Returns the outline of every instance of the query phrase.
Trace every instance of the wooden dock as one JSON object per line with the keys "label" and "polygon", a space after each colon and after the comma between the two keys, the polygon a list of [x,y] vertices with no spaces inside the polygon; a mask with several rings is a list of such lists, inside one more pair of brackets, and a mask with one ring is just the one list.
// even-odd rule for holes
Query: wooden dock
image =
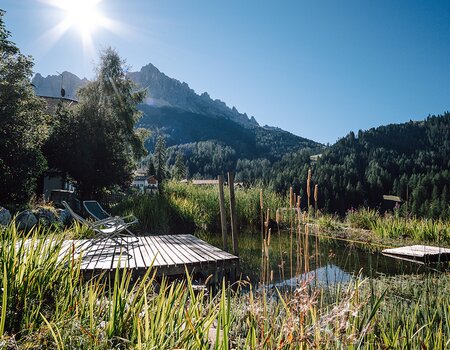
{"label": "wooden dock", "polygon": [[183,234],[179,235],[167,235],[128,237],[121,238],[121,242],[127,249],[121,247],[111,239],[104,239],[97,242],[90,240],[68,240],[64,242],[60,256],[66,254],[69,250],[73,252],[75,258],[81,258],[81,269],[84,274],[94,275],[113,270],[117,268],[122,269],[132,270],[134,274],[143,275],[150,268],[156,269],[158,276],[173,276],[184,275],[187,267],[188,272],[192,274],[200,274],[205,278],[211,274],[220,273],[231,273],[238,266],[239,258],[207,243],[192,235]]}
{"label": "wooden dock", "polygon": [[446,248],[430,246],[420,245],[413,245],[409,246],[395,248],[385,249],[382,252],[383,255],[398,259],[404,260],[411,261],[423,264],[427,263],[450,262],[450,249]]}

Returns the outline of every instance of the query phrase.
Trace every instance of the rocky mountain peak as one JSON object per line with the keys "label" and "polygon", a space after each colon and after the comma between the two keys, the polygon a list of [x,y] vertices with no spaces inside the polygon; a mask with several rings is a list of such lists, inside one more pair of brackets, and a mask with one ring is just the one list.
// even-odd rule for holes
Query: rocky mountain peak
{"label": "rocky mountain peak", "polygon": [[[188,84],[169,77],[160,71],[153,64],[149,63],[136,72],[129,72],[128,75],[139,87],[147,89],[148,93],[145,103],[149,105],[157,107],[170,106],[198,114],[217,116],[226,118],[247,127],[258,126],[258,124],[254,118],[250,118],[245,114],[240,113],[235,107],[230,108],[222,101],[218,99],[213,100],[206,91],[200,95],[190,88]],[[59,97],[61,93],[61,88],[64,88],[66,94],[65,97],[75,99],[76,97],[76,90],[87,83],[87,79],[81,79],[69,72],[64,71],[61,75],[50,75],[44,78],[41,74],[37,73],[32,81],[38,95],[44,96]]]}

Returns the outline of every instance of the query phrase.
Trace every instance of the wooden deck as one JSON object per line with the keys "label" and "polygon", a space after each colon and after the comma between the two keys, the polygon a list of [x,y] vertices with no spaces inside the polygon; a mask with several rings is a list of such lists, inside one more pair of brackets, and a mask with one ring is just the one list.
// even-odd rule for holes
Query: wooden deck
{"label": "wooden deck", "polygon": [[184,275],[186,267],[190,273],[202,273],[205,277],[219,270],[229,272],[237,267],[239,261],[238,257],[217,248],[192,235],[182,234],[180,235],[166,235],[130,237],[122,237],[126,241],[121,241],[127,248],[123,248],[110,239],[105,239],[97,242],[90,240],[68,240],[64,242],[61,255],[67,254],[68,250],[73,251],[75,259],[81,256],[81,269],[84,273],[95,274],[113,270],[117,268],[131,270],[139,275],[144,274],[149,267],[157,270],[157,275],[173,276],[178,275]]}
{"label": "wooden deck", "polygon": [[422,263],[450,262],[450,249],[446,248],[430,246],[420,245],[409,246],[386,249],[382,251],[382,254],[391,257],[399,259]]}

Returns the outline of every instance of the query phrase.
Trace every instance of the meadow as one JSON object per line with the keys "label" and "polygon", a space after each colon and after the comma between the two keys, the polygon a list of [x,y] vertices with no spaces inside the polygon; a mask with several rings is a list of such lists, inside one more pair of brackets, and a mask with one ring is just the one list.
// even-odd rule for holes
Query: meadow
{"label": "meadow", "polygon": [[[241,244],[250,245],[257,241],[255,257],[250,262],[257,281],[244,279],[230,284],[225,280],[217,292],[193,288],[191,276],[172,282],[157,278],[151,269],[140,280],[134,280],[129,273],[112,272],[114,279],[102,276],[82,281],[79,260],[74,260],[71,254],[61,257],[58,252],[64,239],[86,237],[90,234],[85,227],[75,224],[69,227],[34,228],[28,232],[18,231],[13,223],[1,228],[0,253],[0,343],[2,348],[13,349],[47,348],[52,349],[266,349],[390,349],[442,349],[450,347],[450,274],[430,271],[426,273],[369,276],[356,273],[350,280],[322,285],[315,283],[315,262],[319,260],[319,235],[332,237],[343,228],[361,230],[370,227],[372,234],[399,240],[398,227],[404,220],[394,215],[386,217],[368,210],[360,210],[342,219],[314,211],[312,199],[310,212],[298,209],[298,197],[291,192],[286,197],[258,189],[239,189],[236,193],[240,228],[253,229],[253,236],[243,236]],[[120,214],[133,213],[140,218],[139,232],[159,233],[192,230],[205,239],[220,228],[216,188],[203,188],[168,182],[162,194],[131,197],[113,209]],[[432,224],[423,219],[413,219],[409,233],[411,239],[447,242],[449,222],[437,221]],[[286,270],[279,273],[286,279],[295,280],[295,284],[274,288],[274,265]],[[417,234],[424,226],[428,229],[426,236]],[[376,231],[384,223],[386,230]],[[51,240],[53,244],[46,244],[44,238]]]}

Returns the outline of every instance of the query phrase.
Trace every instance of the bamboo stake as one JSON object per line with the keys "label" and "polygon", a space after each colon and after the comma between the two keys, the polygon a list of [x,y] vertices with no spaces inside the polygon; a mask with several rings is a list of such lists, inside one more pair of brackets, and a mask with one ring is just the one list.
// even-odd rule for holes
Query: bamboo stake
{"label": "bamboo stake", "polygon": [[219,187],[219,204],[220,208],[221,228],[222,232],[223,250],[227,252],[227,226],[225,208],[225,203],[223,187],[224,180],[222,175],[218,175]]}

